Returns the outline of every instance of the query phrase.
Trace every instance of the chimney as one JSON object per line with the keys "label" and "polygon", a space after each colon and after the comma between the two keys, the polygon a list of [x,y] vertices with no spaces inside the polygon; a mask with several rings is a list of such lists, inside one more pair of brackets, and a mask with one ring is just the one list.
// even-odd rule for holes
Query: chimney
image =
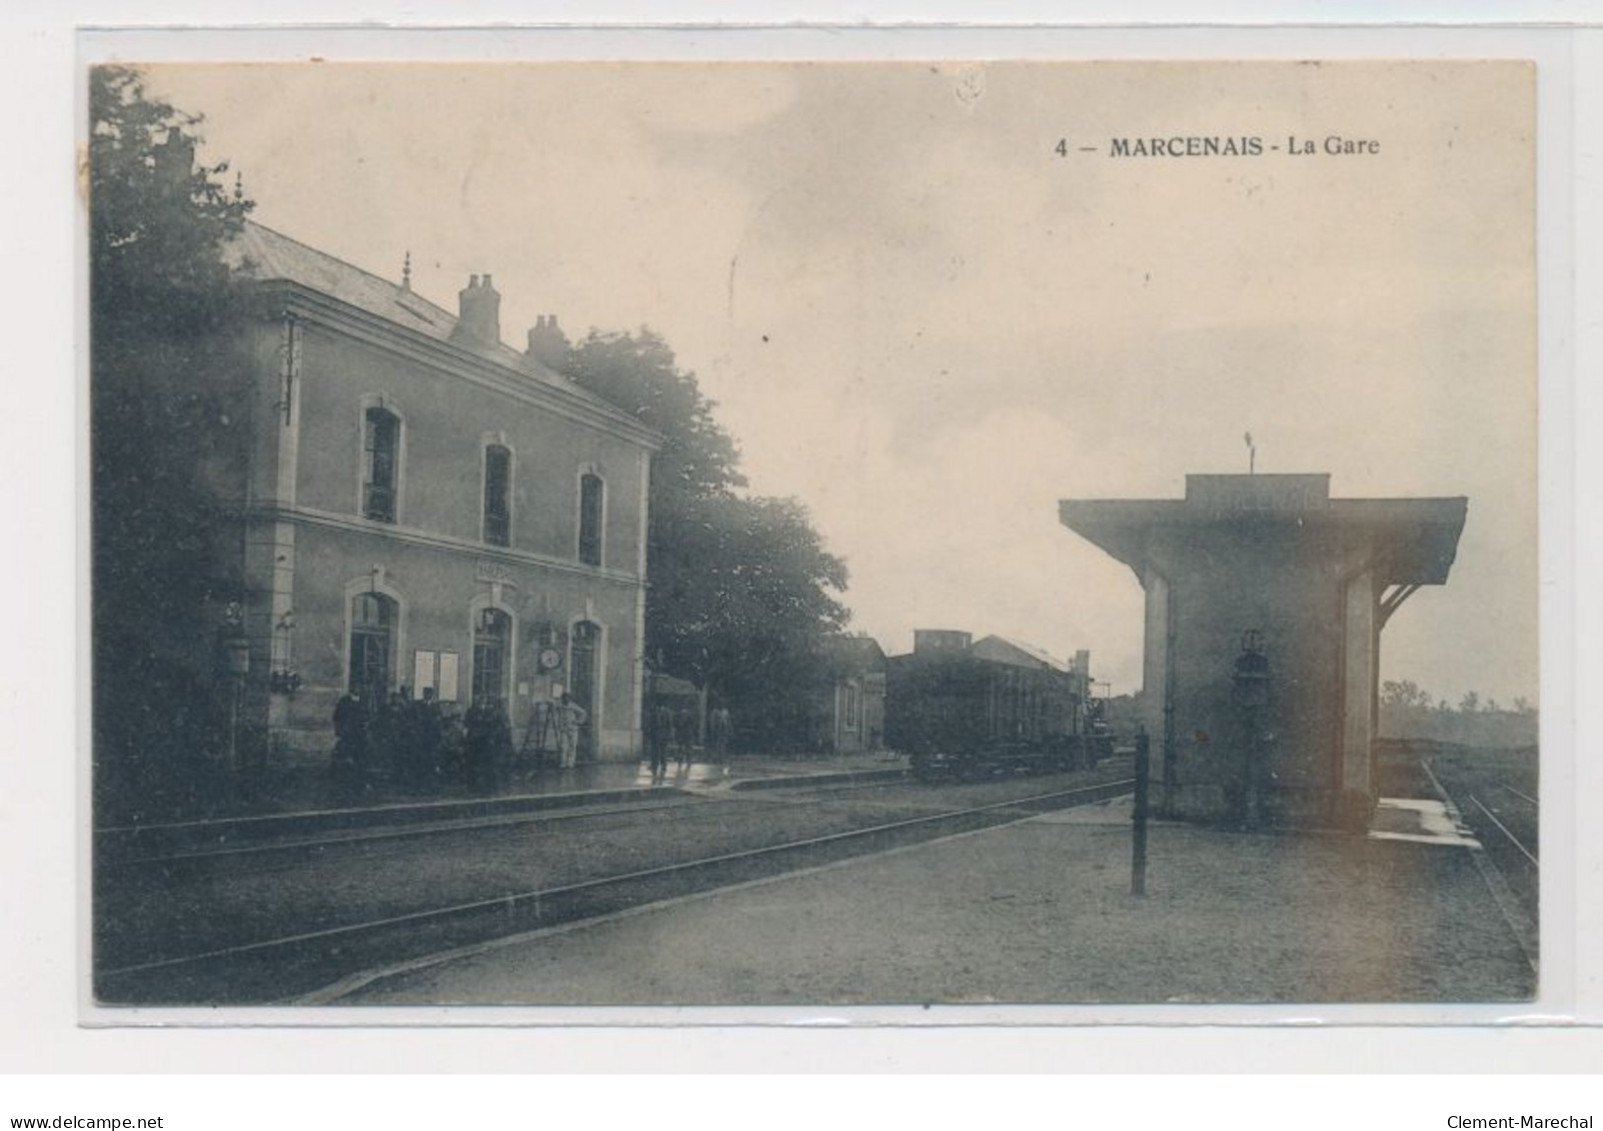
{"label": "chimney", "polygon": [[459,293],[459,320],[450,337],[453,341],[492,347],[500,343],[499,311],[500,295],[493,287],[491,274],[485,274],[482,279],[476,274],[471,276],[468,286]]}
{"label": "chimney", "polygon": [[560,371],[567,365],[570,343],[559,326],[557,315],[538,315],[535,326],[528,331],[526,357],[548,368]]}
{"label": "chimney", "polygon": [[157,178],[173,188],[187,189],[194,171],[195,144],[193,139],[185,135],[179,129],[169,129],[162,144],[154,150],[154,165]]}
{"label": "chimney", "polygon": [[1090,654],[1089,650],[1082,649],[1075,652],[1073,668],[1076,692],[1084,699],[1089,698],[1091,686],[1090,669]]}
{"label": "chimney", "polygon": [[914,652],[918,654],[939,653],[959,653],[967,650],[972,645],[972,634],[966,631],[939,629],[914,629]]}

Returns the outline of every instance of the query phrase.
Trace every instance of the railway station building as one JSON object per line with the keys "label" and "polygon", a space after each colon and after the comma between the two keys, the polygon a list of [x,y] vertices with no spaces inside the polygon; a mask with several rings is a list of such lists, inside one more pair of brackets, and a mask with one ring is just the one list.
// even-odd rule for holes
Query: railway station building
{"label": "railway station building", "polygon": [[1060,503],[1061,523],[1132,568],[1145,592],[1143,726],[1152,743],[1155,796],[1163,814],[1177,818],[1256,823],[1363,825],[1378,798],[1374,748],[1377,727],[1379,650],[1383,626],[1420,586],[1446,583],[1467,514],[1466,498],[1331,499],[1327,474],[1188,476],[1183,500],[1073,500]]}
{"label": "railway station building", "polygon": [[240,731],[270,765],[327,759],[335,704],[346,694],[432,696],[461,710],[481,701],[504,705],[519,743],[538,703],[568,691],[589,712],[579,742],[582,760],[634,759],[641,750],[647,504],[651,457],[660,439],[627,414],[576,385],[541,361],[557,322],[542,316],[523,352],[502,342],[498,294],[489,274],[470,278],[453,313],[413,292],[407,270],[399,282],[383,279],[252,222],[232,247],[237,265],[253,280],[254,316],[241,334],[250,424],[241,477],[238,600],[218,611],[228,673],[239,683]]}

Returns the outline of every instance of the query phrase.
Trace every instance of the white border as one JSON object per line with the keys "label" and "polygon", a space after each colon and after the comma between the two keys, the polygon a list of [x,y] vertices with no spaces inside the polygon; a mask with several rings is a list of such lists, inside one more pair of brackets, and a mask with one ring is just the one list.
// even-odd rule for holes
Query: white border
{"label": "white border", "polygon": [[[31,170],[5,214],[29,218],[14,239],[7,298],[33,333],[20,346],[20,405],[6,419],[24,425],[1,446],[14,484],[12,528],[45,553],[10,558],[11,593],[27,594],[4,681],[19,720],[10,799],[0,798],[0,851],[18,927],[3,948],[5,1067],[49,1070],[273,1070],[471,1067],[483,1071],[561,1067],[652,1068],[620,1054],[622,1043],[677,1048],[675,1069],[689,1068],[684,1030],[466,1031],[90,1032],[73,1027],[72,1003],[81,998],[70,928],[78,882],[86,877],[86,812],[74,827],[57,819],[80,797],[65,752],[88,737],[63,694],[88,667],[56,622],[83,587],[86,560],[65,568],[63,548],[88,534],[80,507],[85,458],[66,441],[84,412],[82,349],[73,352],[79,383],[67,383],[68,343],[83,341],[65,295],[85,296],[74,269],[84,250],[65,143],[83,112],[76,52],[72,20],[129,20],[115,4],[83,3],[7,19],[5,78],[14,107],[46,106],[23,135],[13,168]],[[1599,390],[1574,380],[1603,360],[1597,317],[1578,322],[1574,312],[1599,310],[1597,198],[1603,32],[1413,27],[1231,30],[1187,28],[817,30],[565,30],[537,40],[550,57],[1034,57],[1515,56],[1539,59],[1541,105],[1543,685],[1544,738],[1551,751],[1598,664],[1588,632],[1597,625],[1597,598],[1575,586],[1602,565],[1596,515],[1598,455],[1575,438],[1599,435]],[[944,1030],[889,1035],[877,1028],[842,1029],[831,1027],[821,1042],[794,1028],[695,1031],[694,1058],[732,1071],[794,1066],[775,1051],[805,1047],[805,1068],[905,1067],[911,1054],[928,1069],[1285,1069],[1507,1068],[1596,1069],[1599,1032],[1406,1029],[1165,1029],[1160,1037],[1142,1026],[1049,1032],[1028,1029]],[[1549,799],[1576,798],[1573,813],[1553,804],[1543,832],[1550,860],[1572,838],[1587,866],[1566,876],[1550,863],[1543,880],[1548,906],[1574,892],[1578,914],[1569,922],[1544,922],[1544,967],[1551,975],[1564,960],[1563,939],[1603,937],[1597,892],[1603,771],[1593,758],[1576,774],[1566,765],[1543,766]],[[502,30],[430,33],[367,30],[315,33],[316,51],[291,32],[263,32],[251,41],[252,56],[527,58],[532,33]],[[1583,1018],[1603,1015],[1603,967],[1593,946],[1570,962],[1572,1008]],[[169,58],[239,54],[239,32],[171,34]],[[1556,14],[1548,4],[1460,4],[1460,18],[1547,19]],[[973,15],[944,4],[884,4],[874,9],[877,20]],[[528,5],[482,3],[431,19],[531,19]],[[174,2],[142,22],[219,21],[218,6]],[[1281,6],[1280,18],[1327,24],[1336,21],[1323,4]],[[611,21],[661,17],[639,5],[612,5],[582,18]],[[359,17],[431,20],[414,6],[370,4]],[[275,19],[328,19],[329,8],[296,1],[278,6]],[[1347,5],[1341,18],[1399,18],[1400,5]],[[118,42],[126,55],[163,58],[151,32]],[[1140,8],[1146,18],[1192,18],[1196,8],[1172,3]],[[1591,749],[1598,719],[1589,701],[1574,748]],[[1049,14],[1009,5],[987,20],[1020,23]],[[1565,19],[1599,18],[1598,4],[1563,6]],[[804,15],[857,21],[861,13],[815,8]],[[1571,247],[1581,297],[1567,299]],[[1208,8],[1251,20],[1241,4]],[[874,1061],[884,1047],[919,1050]],[[1565,117],[1573,80],[1577,117]],[[680,18],[704,18],[701,5]]]}

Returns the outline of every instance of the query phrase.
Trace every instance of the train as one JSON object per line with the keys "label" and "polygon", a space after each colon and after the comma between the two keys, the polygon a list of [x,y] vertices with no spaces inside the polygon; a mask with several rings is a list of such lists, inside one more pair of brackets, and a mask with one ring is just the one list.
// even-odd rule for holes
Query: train
{"label": "train", "polygon": [[966,633],[923,629],[915,635],[915,651],[888,661],[885,725],[886,744],[908,756],[911,771],[919,780],[971,779],[1012,774],[1059,772],[1094,764],[1112,753],[1112,735],[1101,716],[1101,704],[1089,696],[1089,682],[1083,663],[1071,668],[1023,645],[995,636],[972,643]]}

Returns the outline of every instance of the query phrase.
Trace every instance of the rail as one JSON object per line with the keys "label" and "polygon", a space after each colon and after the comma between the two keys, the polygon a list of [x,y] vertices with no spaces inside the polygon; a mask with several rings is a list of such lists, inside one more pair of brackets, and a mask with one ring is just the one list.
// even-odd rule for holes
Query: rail
{"label": "rail", "polygon": [[[193,863],[220,858],[259,856],[267,854],[362,844],[388,840],[405,840],[456,833],[558,823],[673,809],[686,810],[708,805],[710,801],[735,799],[735,793],[715,794],[677,786],[666,789],[640,790],[638,800],[595,808],[536,809],[499,815],[468,816],[448,820],[384,825],[369,829],[337,827],[321,834],[281,840],[124,856],[104,850],[97,859],[96,868],[108,871],[134,867]],[[846,792],[885,788],[903,783],[898,781],[833,782],[817,786],[786,782],[789,793],[825,795],[825,799]],[[750,796],[740,793],[739,800],[751,800]],[[669,801],[654,800],[668,794]]]}
{"label": "rail", "polygon": [[1534,866],[1539,867],[1539,860],[1499,818],[1495,815],[1482,803],[1478,797],[1472,794],[1470,799],[1481,811],[1529,862]]}
{"label": "rail", "polygon": [[590,819],[620,814],[640,813],[693,806],[698,803],[695,799],[685,797],[665,803],[644,802],[573,811],[535,812],[502,816],[469,817],[434,823],[385,826],[372,829],[333,829],[327,834],[289,840],[105,859],[96,862],[98,868],[111,869],[203,861],[215,858],[250,856],[387,840],[404,840],[460,832]]}
{"label": "rail", "polygon": [[[227,966],[244,958],[259,979],[265,972],[264,960],[276,956],[288,963],[320,965],[335,955],[362,960],[395,959],[394,953],[372,954],[375,949],[463,944],[465,934],[488,938],[577,920],[625,907],[790,871],[770,867],[782,858],[845,858],[849,853],[833,856],[833,850],[992,815],[1057,801],[1016,820],[1025,820],[1047,811],[1106,800],[1131,792],[1133,778],[1054,791],[649,868],[556,887],[516,893],[98,971],[96,988],[107,1003],[147,1004],[170,998],[170,994],[111,995],[120,982],[132,990],[139,975],[176,975],[184,1000],[205,982],[215,982],[218,994],[245,989]],[[978,826],[996,828],[1012,820]]]}

